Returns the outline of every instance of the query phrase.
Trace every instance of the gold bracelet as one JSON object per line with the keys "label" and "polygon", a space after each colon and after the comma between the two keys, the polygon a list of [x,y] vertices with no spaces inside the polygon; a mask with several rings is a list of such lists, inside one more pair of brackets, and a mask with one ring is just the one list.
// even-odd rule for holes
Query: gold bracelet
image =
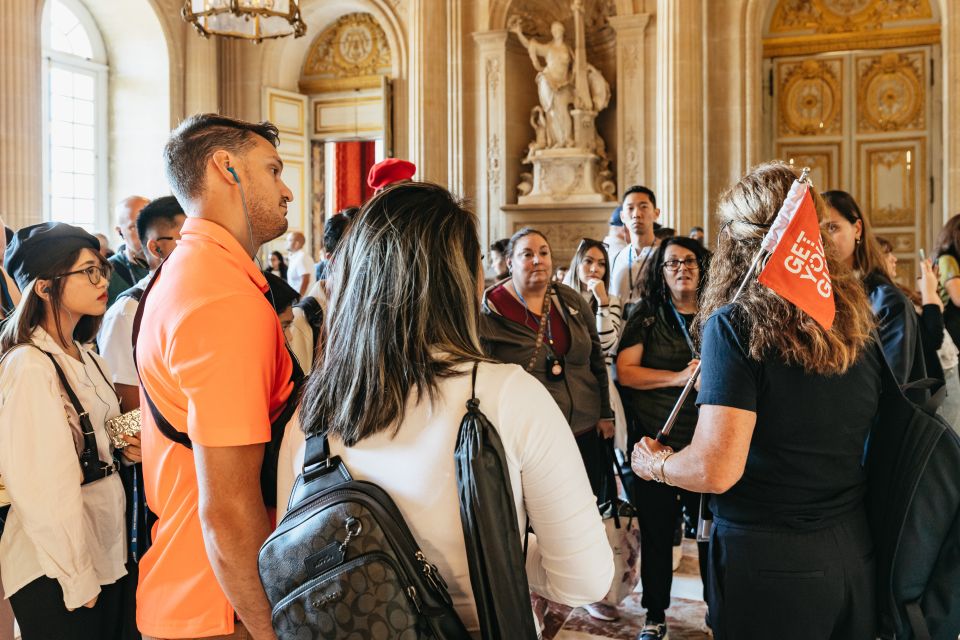
{"label": "gold bracelet", "polygon": [[[665,482],[663,475],[663,463],[665,459],[674,453],[672,449],[664,449],[657,452],[652,458],[649,468],[652,479],[660,484]],[[659,475],[657,472],[659,469]]]}
{"label": "gold bracelet", "polygon": [[670,451],[667,455],[663,456],[663,457],[660,463],[660,473],[661,481],[668,486],[672,486],[665,474],[665,464],[668,459],[676,452]]}

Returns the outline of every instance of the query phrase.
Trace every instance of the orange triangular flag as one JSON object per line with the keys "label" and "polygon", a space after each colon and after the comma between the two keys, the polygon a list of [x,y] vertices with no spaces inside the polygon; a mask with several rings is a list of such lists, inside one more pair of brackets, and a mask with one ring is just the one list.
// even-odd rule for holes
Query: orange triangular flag
{"label": "orange triangular flag", "polygon": [[822,238],[814,204],[807,184],[796,181],[763,243],[763,248],[772,253],[758,278],[760,282],[804,311],[828,331],[832,326],[836,312],[831,281],[824,253]]}

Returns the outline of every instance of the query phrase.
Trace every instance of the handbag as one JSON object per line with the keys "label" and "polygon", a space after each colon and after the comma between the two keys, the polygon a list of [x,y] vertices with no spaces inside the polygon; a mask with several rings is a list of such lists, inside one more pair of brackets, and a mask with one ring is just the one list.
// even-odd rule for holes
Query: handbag
{"label": "handbag", "polygon": [[512,488],[502,442],[496,429],[479,409],[479,401],[476,396],[476,378],[479,363],[475,362],[472,370],[471,396],[466,405],[467,411],[461,422],[455,450],[455,458],[461,520],[466,546],[470,578],[483,640],[513,639],[535,640],[538,636],[530,602],[530,594],[525,567],[526,538],[522,549],[516,542],[520,539],[520,531]]}
{"label": "handbag", "polygon": [[[615,569],[614,578],[608,593],[600,602],[612,606],[617,606],[636,589],[640,579],[640,532],[637,520],[638,512],[631,503],[614,496],[610,501],[599,505],[608,541],[613,552]],[[612,460],[617,474],[623,483],[623,477],[621,469],[611,451]]]}

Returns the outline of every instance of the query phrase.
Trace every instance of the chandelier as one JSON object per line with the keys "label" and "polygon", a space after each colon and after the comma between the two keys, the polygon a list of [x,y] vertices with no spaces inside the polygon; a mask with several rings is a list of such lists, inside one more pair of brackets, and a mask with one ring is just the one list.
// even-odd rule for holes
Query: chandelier
{"label": "chandelier", "polygon": [[299,7],[299,0],[185,0],[181,15],[188,23],[193,24],[199,33],[205,37],[212,35],[233,38],[252,40],[258,43],[262,40],[289,36],[300,37],[306,33],[306,26],[301,17]]}

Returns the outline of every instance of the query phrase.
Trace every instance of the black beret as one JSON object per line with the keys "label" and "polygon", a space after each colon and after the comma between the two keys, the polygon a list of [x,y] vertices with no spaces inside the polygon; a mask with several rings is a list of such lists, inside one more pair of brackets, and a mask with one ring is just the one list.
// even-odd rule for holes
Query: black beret
{"label": "black beret", "polygon": [[13,239],[8,243],[4,257],[4,269],[13,277],[21,291],[25,291],[31,281],[39,277],[48,278],[57,275],[50,272],[53,266],[67,254],[83,248],[90,248],[99,253],[99,240],[81,228],[58,222],[47,222],[22,228],[15,233]]}

